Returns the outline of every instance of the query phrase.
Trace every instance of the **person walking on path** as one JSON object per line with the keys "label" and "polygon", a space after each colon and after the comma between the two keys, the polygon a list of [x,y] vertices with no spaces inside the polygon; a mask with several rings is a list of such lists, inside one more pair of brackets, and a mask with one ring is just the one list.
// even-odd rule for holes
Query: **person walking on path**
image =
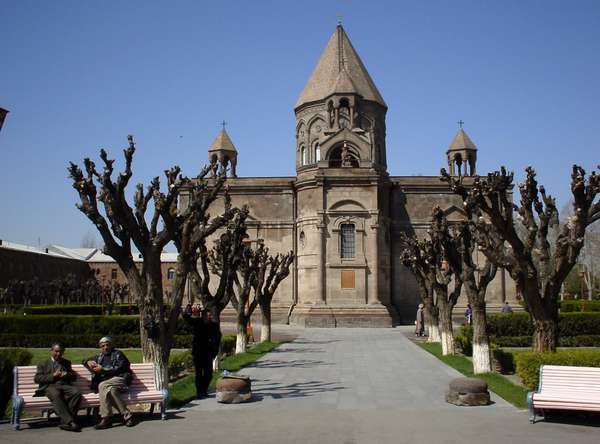
{"label": "person walking on path", "polygon": [[114,348],[111,338],[107,336],[100,339],[99,344],[101,349],[100,353],[83,361],[83,364],[93,375],[91,383],[91,388],[95,393],[99,393],[100,409],[101,421],[94,427],[97,429],[105,429],[112,426],[112,421],[113,409],[116,408],[122,416],[123,422],[125,426],[130,427],[136,424],[135,418],[121,398],[123,392],[126,392],[132,380],[132,376],[129,361],[123,352]]}
{"label": "person walking on path", "polygon": [[80,431],[80,426],[75,420],[81,399],[81,394],[78,389],[72,386],[72,382],[76,379],[77,375],[72,370],[71,362],[63,357],[65,349],[60,343],[54,343],[50,350],[50,358],[38,365],[34,380],[39,386],[33,397],[47,396],[52,403],[54,410],[61,420],[59,427],[64,430],[77,432]]}
{"label": "person walking on path", "polygon": [[221,335],[219,324],[212,320],[212,316],[209,310],[205,309],[201,311],[201,317],[193,316],[193,310],[190,303],[183,312],[183,319],[191,326],[193,334],[192,350],[192,354],[194,362],[195,374],[196,395],[198,399],[204,398],[208,396],[208,388],[213,375],[213,361],[217,355],[219,350]]}
{"label": "person walking on path", "polygon": [[418,306],[418,308],[416,313],[415,330],[415,336],[417,336],[421,337],[425,335],[424,332],[425,328],[424,323],[424,306],[421,302]]}

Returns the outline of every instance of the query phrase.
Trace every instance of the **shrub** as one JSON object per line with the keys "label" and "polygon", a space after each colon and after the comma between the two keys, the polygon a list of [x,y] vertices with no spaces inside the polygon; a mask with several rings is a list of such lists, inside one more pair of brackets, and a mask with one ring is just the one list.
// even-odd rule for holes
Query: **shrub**
{"label": "shrub", "polygon": [[560,309],[561,313],[574,312],[600,312],[600,301],[592,300],[594,301],[582,300],[567,300],[560,302]]}
{"label": "shrub", "polygon": [[600,313],[594,312],[575,312],[571,313],[564,313],[560,315],[559,322],[559,336],[564,337],[568,336],[591,335],[596,335],[600,334]]}
{"label": "shrub", "polygon": [[553,353],[524,352],[517,354],[515,358],[517,374],[520,376],[523,382],[529,389],[534,390],[538,386],[539,374],[539,369],[541,365],[554,365],[575,366],[600,367],[600,351],[594,350],[570,350],[566,351],[560,351]]}
{"label": "shrub", "polygon": [[512,353],[506,352],[496,345],[492,344],[490,348],[493,362],[497,372],[504,374],[509,374],[514,373],[515,369],[514,362],[514,357]]}
{"label": "shrub", "polygon": [[230,334],[223,335],[220,344],[220,353],[225,356],[228,356],[234,354],[236,342],[236,334],[232,333]]}
{"label": "shrub", "polygon": [[576,336],[563,336],[559,337],[559,346],[564,347],[600,347],[600,335],[578,335]]}
{"label": "shrub", "polygon": [[468,325],[464,325],[460,328],[459,332],[455,338],[455,344],[461,353],[466,356],[472,356],[472,343],[473,331],[472,326]]}
{"label": "shrub", "polygon": [[498,337],[490,336],[490,342],[497,345],[501,347],[531,347],[533,340],[532,336],[502,336]]}
{"label": "shrub", "polygon": [[171,380],[175,380],[185,371],[193,369],[194,364],[192,355],[191,350],[186,350],[181,352],[172,352],[169,358],[168,369],[169,367],[169,375]]}
{"label": "shrub", "polygon": [[[75,315],[102,315],[106,313],[107,309],[107,305],[92,304],[88,305],[78,304],[70,304],[68,305],[33,305],[25,308],[25,312],[29,315],[50,315],[54,314]],[[137,305],[124,304],[113,304],[112,315],[131,315],[140,314]]]}
{"label": "shrub", "polygon": [[13,390],[13,368],[16,366],[24,366],[30,364],[33,356],[30,351],[12,348],[0,350],[0,418],[3,417]]}
{"label": "shrub", "polygon": [[[533,326],[528,313],[514,313],[512,314],[492,314],[488,316],[487,332],[492,337],[524,337],[533,335]],[[585,335],[600,335],[600,312],[568,312],[559,314],[559,337],[567,337]]]}
{"label": "shrub", "polygon": [[490,336],[499,337],[522,336],[529,336],[533,334],[533,326],[531,322],[529,314],[525,312],[519,313],[493,314],[487,315],[487,331]]}

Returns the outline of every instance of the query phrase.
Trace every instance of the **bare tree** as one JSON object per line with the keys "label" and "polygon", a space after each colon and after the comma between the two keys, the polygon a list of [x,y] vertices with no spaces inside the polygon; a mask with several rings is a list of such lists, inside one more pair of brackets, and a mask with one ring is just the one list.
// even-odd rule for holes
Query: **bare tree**
{"label": "bare tree", "polygon": [[[472,308],[473,332],[473,369],[475,374],[490,372],[491,368],[489,341],[486,329],[486,305],[485,298],[487,287],[496,275],[497,266],[486,259],[480,268],[474,261],[474,256],[476,251],[475,230],[474,224],[470,221],[464,221],[459,223],[450,230],[451,236],[442,236],[445,255],[450,268],[463,284],[470,304]],[[448,224],[443,212],[438,206],[434,211],[433,217],[435,221],[432,225],[443,232],[447,232]]]}
{"label": "bare tree", "polygon": [[431,249],[431,243],[428,239],[420,240],[415,236],[409,236],[403,233],[401,235],[401,242],[403,247],[401,258],[403,265],[410,269],[415,277],[420,296],[424,306],[424,310],[426,321],[428,325],[428,342],[440,342],[439,325],[439,312],[435,298],[434,287],[435,273],[432,268],[433,264],[427,259],[432,256]]}
{"label": "bare tree", "polygon": [[[452,321],[452,312],[461,291],[462,283],[459,277],[449,265],[447,258],[447,243],[453,240],[446,224],[436,218],[435,210],[431,226],[427,233],[427,239],[419,240],[414,237],[404,236],[404,245],[403,262],[414,272],[426,310],[429,305],[430,318],[435,311],[433,307],[437,308],[439,330],[443,355],[454,354],[455,350]],[[433,296],[435,296],[435,305],[433,305]]]}
{"label": "bare tree", "polygon": [[[128,147],[124,150],[125,168],[113,180],[114,160],[109,159],[105,150],[100,151],[103,168],[100,172],[89,158],[84,159],[84,172],[72,161],[68,168],[74,189],[78,192],[80,200],[76,207],[96,226],[104,242],[104,253],[112,257],[126,276],[130,292],[140,311],[140,335],[143,354],[145,362],[154,362],[159,389],[165,388],[168,381],[168,360],[179,314],[191,256],[195,254],[194,248],[205,238],[227,224],[235,213],[225,192],[225,211],[220,215],[211,219],[207,209],[218,197],[226,177],[222,171],[214,181],[205,179],[211,168],[206,166],[194,181],[182,176],[178,166],[166,171],[167,189],[166,193],[161,192],[159,178],[155,177],[145,192],[142,184],[137,185],[132,207],[127,201],[126,190],[133,173],[131,168],[135,147],[132,135],[128,137]],[[178,260],[172,292],[165,305],[161,269],[161,254],[165,246],[172,241],[178,250]],[[189,204],[186,209],[178,210],[178,200],[184,190],[189,197]],[[142,260],[141,266],[137,266],[133,258],[132,246],[138,250]],[[148,207],[153,202],[153,211],[148,224],[146,217]]]}
{"label": "bare tree", "polygon": [[231,302],[236,312],[236,332],[237,334],[235,354],[246,352],[248,340],[247,332],[248,324],[252,315],[258,304],[258,300],[255,293],[251,301],[253,287],[257,282],[261,251],[265,247],[260,243],[258,247],[255,251],[248,245],[244,245],[240,252],[238,270],[233,280],[235,291],[232,286]]}
{"label": "bare tree", "polygon": [[[523,297],[534,324],[533,351],[555,351],[558,338],[558,298],[562,284],[576,262],[584,241],[586,227],[600,218],[600,202],[594,202],[600,189],[600,177],[594,172],[586,178],[586,172],[574,164],[571,177],[571,191],[573,195],[573,216],[562,226],[558,227],[558,212],[553,198],[547,194],[543,186],[538,186],[532,167],[526,169],[527,178],[519,185],[520,197],[520,206],[512,203],[513,173],[508,173],[504,167],[484,177],[476,177],[471,188],[462,186],[462,178],[451,177],[442,169],[442,180],[448,182],[452,190],[463,198],[465,210],[470,217],[476,217],[477,241],[486,257],[498,266],[507,269]],[[527,230],[523,238],[518,233],[514,217],[514,209]],[[549,232],[553,228],[559,229],[554,248],[549,241]]]}
{"label": "bare tree", "polygon": [[256,279],[253,289],[261,311],[261,342],[267,341],[271,341],[271,305],[274,294],[280,283],[290,274],[290,267],[294,259],[294,253],[291,251],[284,255],[283,254],[269,255],[269,248],[259,248],[255,253],[258,257],[258,267]]}
{"label": "bare tree", "polygon": [[[196,250],[197,254],[191,258],[189,279],[192,293],[201,300],[203,306],[211,312],[215,321],[220,322],[220,315],[223,309],[229,304],[231,297],[233,280],[236,275],[244,245],[243,241],[247,238],[247,228],[245,222],[248,215],[248,208],[245,206],[237,212],[225,231],[215,240],[213,248],[209,250],[206,245],[206,238],[199,244]],[[210,287],[211,275],[218,276],[219,280],[217,287],[212,291]]]}
{"label": "bare tree", "polygon": [[[433,254],[429,260],[436,265],[432,268],[435,274],[435,279],[433,282],[439,309],[439,327],[440,331],[443,355],[456,354],[452,322],[452,313],[462,289],[462,282],[456,269],[451,268],[448,259],[449,249],[448,245],[454,241],[444,217],[439,219],[438,214],[439,208],[434,208],[429,236],[431,240],[432,247],[431,251]],[[450,290],[451,283],[453,283],[453,289]]]}

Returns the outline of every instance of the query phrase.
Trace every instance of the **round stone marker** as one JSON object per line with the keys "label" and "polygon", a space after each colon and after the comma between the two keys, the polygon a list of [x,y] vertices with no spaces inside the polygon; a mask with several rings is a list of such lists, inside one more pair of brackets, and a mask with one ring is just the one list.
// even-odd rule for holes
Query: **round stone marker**
{"label": "round stone marker", "polygon": [[490,402],[490,397],[487,384],[485,381],[475,378],[467,378],[463,377],[452,380],[449,385],[449,390],[446,395],[446,401],[449,403],[460,406],[477,406],[488,405]]}
{"label": "round stone marker", "polygon": [[223,376],[217,381],[216,388],[216,402],[233,404],[245,402],[250,400],[252,396],[251,389],[251,379],[245,376]]}

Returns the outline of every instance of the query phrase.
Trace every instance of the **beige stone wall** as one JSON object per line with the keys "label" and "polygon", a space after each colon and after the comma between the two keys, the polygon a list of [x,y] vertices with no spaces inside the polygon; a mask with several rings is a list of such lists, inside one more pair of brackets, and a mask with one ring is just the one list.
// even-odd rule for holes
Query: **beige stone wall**
{"label": "beige stone wall", "polygon": [[[440,181],[438,177],[416,177],[391,177],[393,185],[391,196],[391,254],[392,258],[391,275],[391,290],[393,303],[404,322],[409,322],[413,319],[416,308],[420,301],[416,284],[412,273],[401,264],[400,232],[405,232],[424,237],[429,224],[433,208],[437,205],[446,212],[449,221],[458,221],[463,217],[461,199],[457,196],[450,193],[445,184]],[[503,273],[499,270],[495,278],[488,287],[486,298],[489,309],[493,310],[499,307],[505,299],[510,301],[513,306],[517,305],[515,284],[507,273]],[[460,314],[467,301],[466,296],[463,291],[455,309],[455,314]],[[483,260],[481,253],[476,252],[475,261]]]}

